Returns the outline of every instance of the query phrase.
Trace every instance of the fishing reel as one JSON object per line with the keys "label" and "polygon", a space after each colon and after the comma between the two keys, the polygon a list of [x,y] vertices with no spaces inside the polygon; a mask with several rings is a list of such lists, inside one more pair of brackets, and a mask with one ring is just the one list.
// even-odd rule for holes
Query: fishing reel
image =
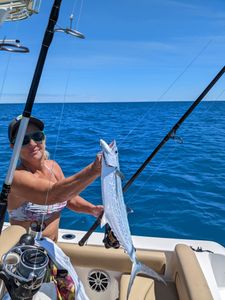
{"label": "fishing reel", "polygon": [[31,300],[35,294],[36,294],[44,280],[49,260],[48,256],[44,248],[40,247],[34,245],[34,241],[33,237],[26,233],[20,240],[19,244],[10,250],[3,256],[2,263],[0,266],[0,277],[4,282],[7,290],[12,300]]}
{"label": "fishing reel", "polygon": [[118,249],[120,246],[120,244],[113,232],[111,228],[108,223],[105,226],[105,233],[103,241],[105,248],[109,249],[110,248]]}

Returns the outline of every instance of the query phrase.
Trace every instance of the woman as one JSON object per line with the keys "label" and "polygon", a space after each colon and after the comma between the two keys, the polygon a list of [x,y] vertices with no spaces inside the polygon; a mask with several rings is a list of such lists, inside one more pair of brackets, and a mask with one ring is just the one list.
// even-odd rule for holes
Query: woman
{"label": "woman", "polygon": [[[8,211],[11,225],[20,225],[24,227],[28,230],[31,224],[44,222],[45,226],[43,235],[48,237],[55,241],[57,240],[60,217],[60,213],[65,206],[72,210],[79,212],[87,213],[97,217],[102,213],[103,209],[102,205],[93,205],[78,195],[83,190],[99,176],[101,171],[101,157],[97,156],[95,161],[79,172],[67,178],[66,179],[58,163],[48,159],[46,153],[45,136],[43,132],[44,123],[40,120],[31,116],[28,126],[20,154],[20,163],[15,172],[11,190],[8,201]],[[11,122],[8,128],[8,132],[11,148],[13,148],[20,122],[22,117],[20,116]]]}

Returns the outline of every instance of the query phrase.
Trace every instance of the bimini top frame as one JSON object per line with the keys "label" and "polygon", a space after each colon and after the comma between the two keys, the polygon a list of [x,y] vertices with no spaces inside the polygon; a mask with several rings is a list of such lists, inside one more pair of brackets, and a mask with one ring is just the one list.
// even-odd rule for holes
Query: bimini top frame
{"label": "bimini top frame", "polygon": [[25,19],[35,13],[38,13],[40,8],[41,0],[12,0],[8,1],[4,0],[0,0],[0,23],[6,21],[15,21]]}

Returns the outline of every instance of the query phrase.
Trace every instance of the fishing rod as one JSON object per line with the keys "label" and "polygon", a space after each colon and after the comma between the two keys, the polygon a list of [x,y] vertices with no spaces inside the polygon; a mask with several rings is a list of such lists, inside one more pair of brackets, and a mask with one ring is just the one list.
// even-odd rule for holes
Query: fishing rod
{"label": "fishing rod", "polygon": [[[223,67],[217,74],[204,90],[200,95],[192,104],[189,108],[182,116],[178,121],[166,135],[145,161],[123,187],[123,192],[126,192],[131,185],[140,174],[150,162],[154,157],[157,153],[164,145],[169,139],[177,139],[176,134],[176,133],[180,126],[202,100],[222,76],[225,72],[225,66],[223,66]],[[103,212],[96,220],[84,236],[79,242],[78,244],[82,247],[90,236],[100,224],[103,214]]]}
{"label": "fishing rod", "polygon": [[25,106],[20,123],[18,132],[13,150],[13,153],[11,158],[9,167],[2,189],[0,196],[0,234],[1,234],[7,208],[8,196],[9,195],[14,174],[18,161],[20,152],[22,147],[22,144],[26,131],[30,118],[37,91],[41,77],[47,54],[53,38],[55,30],[54,29],[58,19],[61,4],[62,0],[55,0],[52,7],[47,27],[43,39],[41,48],[35,70],[26,102]]}

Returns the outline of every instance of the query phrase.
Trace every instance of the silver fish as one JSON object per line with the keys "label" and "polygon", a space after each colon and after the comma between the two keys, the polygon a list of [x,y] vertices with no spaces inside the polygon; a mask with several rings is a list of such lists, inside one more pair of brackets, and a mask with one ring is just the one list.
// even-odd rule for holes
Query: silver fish
{"label": "silver fish", "polygon": [[127,299],[128,299],[135,276],[139,273],[143,273],[151,277],[165,283],[162,277],[153,270],[137,260],[136,253],[132,240],[128,220],[126,207],[124,202],[121,179],[121,174],[119,165],[118,152],[115,140],[110,146],[103,140],[100,140],[100,144],[102,148],[103,155],[102,164],[101,180],[102,198],[103,203],[104,207],[104,214],[102,220],[102,226],[108,223],[112,229],[113,232],[122,246],[129,256],[132,262],[132,268],[127,294]]}

